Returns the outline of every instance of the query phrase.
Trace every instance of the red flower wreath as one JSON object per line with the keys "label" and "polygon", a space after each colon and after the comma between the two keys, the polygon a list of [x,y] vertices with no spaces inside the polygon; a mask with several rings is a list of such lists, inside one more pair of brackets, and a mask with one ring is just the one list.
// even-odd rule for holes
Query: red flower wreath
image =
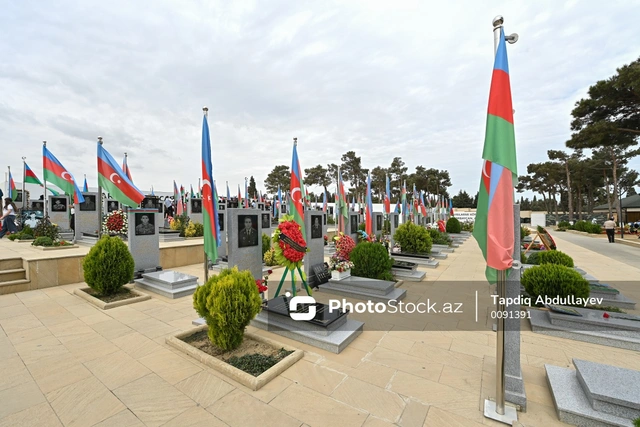
{"label": "red flower wreath", "polygon": [[[302,235],[300,225],[294,221],[291,216],[284,216],[275,231],[272,240],[276,244],[274,248],[276,260],[279,264],[289,268],[291,271],[300,267],[306,251],[300,251],[299,248],[306,248],[306,242]],[[281,235],[287,236],[295,245],[288,243],[280,238]]]}

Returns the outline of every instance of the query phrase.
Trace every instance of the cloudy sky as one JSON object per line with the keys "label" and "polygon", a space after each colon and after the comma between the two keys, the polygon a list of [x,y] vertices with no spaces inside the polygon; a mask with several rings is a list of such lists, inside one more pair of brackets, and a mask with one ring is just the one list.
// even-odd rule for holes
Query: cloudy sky
{"label": "cloudy sky", "polygon": [[114,0],[108,1],[2,1],[0,56],[0,142],[3,166],[10,165],[16,180],[21,180],[21,156],[42,177],[42,140],[79,181],[85,173],[90,186],[97,186],[96,137],[103,136],[106,148],[119,162],[127,151],[134,181],[141,190],[171,191],[172,181],[196,187],[200,173],[202,106],[208,106],[213,152],[214,176],[219,183],[229,182],[232,193],[252,174],[260,187],[270,170],[277,164],[291,164],[292,137],[299,137],[298,153],[303,168],[335,162],[349,149],[361,156],[364,167],[388,166],[394,156],[401,156],[411,171],[418,165],[450,170],[453,194],[462,188],[475,195],[479,182],[487,100],[493,61],[492,17],[504,15],[506,33],[518,32],[521,41],[508,47],[520,174],[524,174],[528,163],[546,160],[546,149],[561,149],[570,135],[570,110],[591,84],[639,57],[640,12],[625,2],[581,1],[468,1],[462,2],[390,1],[171,1],[137,2]]}

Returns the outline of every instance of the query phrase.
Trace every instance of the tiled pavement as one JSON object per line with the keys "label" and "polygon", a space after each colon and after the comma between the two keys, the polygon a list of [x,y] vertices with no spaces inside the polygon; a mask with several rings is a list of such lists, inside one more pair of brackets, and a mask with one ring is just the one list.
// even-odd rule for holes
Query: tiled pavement
{"label": "tiled pavement", "polygon": [[[250,330],[305,350],[305,357],[259,391],[251,391],[164,344],[165,336],[190,328],[195,315],[190,298],[173,301],[155,295],[152,300],[105,311],[98,310],[71,293],[82,283],[60,287],[0,296],[0,426],[226,426],[302,426],[371,426],[382,425],[419,426],[453,426],[500,425],[484,418],[481,411],[483,398],[494,395],[495,334],[488,332],[450,331],[407,331],[401,320],[385,319],[383,330],[368,329],[338,356],[259,330]],[[557,419],[542,366],[546,363],[569,367],[573,356],[635,369],[640,365],[640,353],[534,334],[523,324],[521,361],[528,399],[528,413],[519,413],[519,421],[526,426],[564,426]],[[444,282],[483,279],[484,264],[476,243],[471,239],[434,270],[427,270],[426,282],[405,284],[408,301],[419,301]],[[574,257],[576,264],[603,280],[626,280],[637,276],[639,270],[555,237],[559,248]],[[640,289],[629,284],[623,293],[640,302]],[[202,265],[176,269],[201,276]],[[271,283],[275,283],[282,270],[275,270]]]}

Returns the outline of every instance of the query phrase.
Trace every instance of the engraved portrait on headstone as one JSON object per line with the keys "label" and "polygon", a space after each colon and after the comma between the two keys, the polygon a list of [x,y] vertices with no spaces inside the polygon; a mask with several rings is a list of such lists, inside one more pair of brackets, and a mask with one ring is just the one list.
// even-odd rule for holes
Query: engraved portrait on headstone
{"label": "engraved portrait on headstone", "polygon": [[158,208],[157,203],[157,199],[155,198],[149,197],[145,197],[141,203],[141,207],[145,209],[156,209]]}
{"label": "engraved portrait on headstone", "polygon": [[135,212],[135,235],[155,235],[155,217],[153,213]]}
{"label": "engraved portrait on headstone", "polygon": [[32,208],[33,210],[42,211],[44,210],[44,203],[41,201],[36,201],[32,202]]}
{"label": "engraved portrait on headstone", "polygon": [[107,206],[107,212],[113,212],[118,210],[119,208],[119,202],[118,202],[114,200],[109,200]]}
{"label": "engraved portrait on headstone", "polygon": [[218,213],[218,221],[219,231],[224,231],[225,229],[224,219],[225,215],[221,213]]}
{"label": "engraved portrait on headstone", "polygon": [[376,218],[376,231],[382,231],[383,227],[383,220],[382,215],[377,215]]}
{"label": "engraved portrait on headstone", "polygon": [[399,226],[399,215],[394,215],[394,228],[396,228],[396,230]]}
{"label": "engraved portrait on headstone", "polygon": [[351,215],[350,218],[350,228],[351,234],[353,234],[357,233],[358,229],[358,216],[356,215]]}
{"label": "engraved portrait on headstone", "polygon": [[218,206],[218,210],[221,211],[226,209],[226,205],[224,204],[219,204]]}
{"label": "engraved portrait on headstone", "polygon": [[52,204],[51,205],[51,210],[54,211],[59,212],[63,212],[67,210],[67,202],[66,198],[59,197],[55,197],[51,199]]}
{"label": "engraved portrait on headstone", "polygon": [[321,216],[319,215],[311,215],[312,220],[311,233],[311,238],[313,239],[322,238],[322,229]]}
{"label": "engraved portrait on headstone", "polygon": [[262,215],[261,213],[262,221],[262,227],[263,229],[267,229],[271,227],[270,220],[270,214],[268,213],[263,213]]}
{"label": "engraved portrait on headstone", "polygon": [[79,210],[82,211],[95,211],[96,209],[96,196],[94,195],[83,195],[84,197],[84,202],[79,204]]}
{"label": "engraved portrait on headstone", "polygon": [[258,245],[258,239],[257,222],[258,220],[257,215],[238,215],[238,248],[256,246]]}
{"label": "engraved portrait on headstone", "polygon": [[194,200],[190,200],[191,206],[191,212],[194,213],[202,213],[202,209],[201,200],[199,199],[192,199]]}

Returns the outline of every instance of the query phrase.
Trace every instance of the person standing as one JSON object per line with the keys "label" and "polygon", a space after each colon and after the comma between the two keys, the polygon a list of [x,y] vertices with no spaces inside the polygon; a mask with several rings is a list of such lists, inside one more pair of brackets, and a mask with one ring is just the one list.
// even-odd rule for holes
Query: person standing
{"label": "person standing", "polygon": [[4,204],[2,216],[0,220],[2,220],[2,231],[0,231],[0,238],[4,237],[4,235],[13,233],[17,233],[17,228],[15,224],[15,213],[17,209],[11,198],[8,197],[4,199]]}
{"label": "person standing", "polygon": [[608,239],[609,243],[614,243],[615,241],[615,222],[613,221],[613,217],[610,217],[609,220],[608,220],[604,222],[604,226]]}

